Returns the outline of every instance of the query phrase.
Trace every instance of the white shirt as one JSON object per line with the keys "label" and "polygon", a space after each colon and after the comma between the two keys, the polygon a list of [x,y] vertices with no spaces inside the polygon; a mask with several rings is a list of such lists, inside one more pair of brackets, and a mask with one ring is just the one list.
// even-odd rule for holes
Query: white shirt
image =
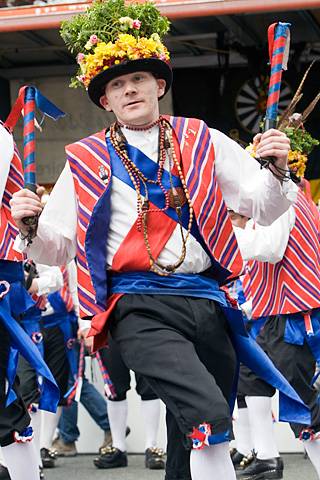
{"label": "white shirt", "polygon": [[39,277],[35,279],[38,287],[37,295],[41,296],[42,295],[47,295],[55,292],[61,289],[63,285],[63,276],[61,271],[59,267],[55,266],[49,266],[40,264],[36,264],[37,271],[39,275]]}
{"label": "white shirt", "polygon": [[[260,169],[260,165],[240,146],[218,130],[210,129],[215,149],[215,164],[217,179],[227,206],[233,210],[249,217],[253,217],[262,224],[269,224],[282,214],[296,198],[297,187],[290,181],[282,185],[267,169]],[[16,249],[26,251],[28,255],[42,263],[54,265],[67,263],[76,256],[77,205],[73,180],[69,164],[66,164],[40,217],[37,237],[28,249],[21,241],[16,242]],[[136,193],[129,187],[123,186],[119,187],[119,181],[113,177],[111,189],[111,209],[110,228],[107,243],[107,267],[110,267],[115,252],[136,218]],[[136,132],[125,129],[124,132],[129,143],[138,148],[153,161],[157,161],[158,151],[158,127],[145,132]],[[189,237],[186,259],[180,271],[189,272],[201,272],[210,265],[210,260],[195,240]],[[176,262],[181,250],[179,236],[175,230],[158,258],[166,264]],[[133,201],[127,202],[127,193]]]}
{"label": "white shirt", "polygon": [[288,243],[290,234],[295,222],[295,213],[294,208],[292,205],[289,209],[269,226],[263,226],[255,224],[253,220],[249,220],[246,225],[245,230],[234,226],[234,230],[240,250],[242,256],[245,261],[252,259],[262,262],[266,262],[274,264],[282,260],[284,254]]}

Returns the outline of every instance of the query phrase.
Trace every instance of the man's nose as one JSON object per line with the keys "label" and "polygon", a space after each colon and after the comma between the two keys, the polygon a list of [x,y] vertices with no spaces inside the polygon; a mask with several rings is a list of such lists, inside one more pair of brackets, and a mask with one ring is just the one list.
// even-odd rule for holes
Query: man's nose
{"label": "man's nose", "polygon": [[134,83],[132,82],[128,82],[125,86],[125,92],[123,92],[127,95],[134,93],[138,90],[137,89]]}

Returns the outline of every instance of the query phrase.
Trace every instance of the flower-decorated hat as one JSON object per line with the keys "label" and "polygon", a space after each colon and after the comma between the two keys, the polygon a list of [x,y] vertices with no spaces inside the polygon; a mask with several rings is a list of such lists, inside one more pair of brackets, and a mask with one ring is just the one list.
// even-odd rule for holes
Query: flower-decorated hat
{"label": "flower-decorated hat", "polygon": [[112,0],[100,1],[96,0],[85,12],[74,17],[70,20],[62,23],[61,36],[72,53],[76,54],[79,67],[77,76],[72,79],[71,87],[83,86],[87,89],[90,99],[101,108],[100,98],[104,93],[105,85],[112,79],[122,75],[139,71],[147,71],[166,81],[165,94],[169,89],[172,82],[172,72],[169,62],[169,53],[162,41],[162,37],[169,31],[169,22],[167,18],[162,16],[156,7],[150,2],[125,4],[123,0]]}

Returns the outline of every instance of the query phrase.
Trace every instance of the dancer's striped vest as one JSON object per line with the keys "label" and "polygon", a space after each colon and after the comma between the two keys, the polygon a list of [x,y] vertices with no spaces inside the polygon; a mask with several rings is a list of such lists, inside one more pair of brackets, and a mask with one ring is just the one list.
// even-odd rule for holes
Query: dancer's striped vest
{"label": "dancer's striped vest", "polygon": [[[105,310],[107,294],[106,249],[110,211],[110,185],[111,173],[110,158],[105,139],[105,130],[66,147],[67,156],[73,175],[78,205],[77,250],[78,290],[81,313],[82,317],[95,315]],[[236,276],[242,271],[243,263],[222,194],[216,180],[214,165],[214,148],[209,130],[205,123],[199,120],[173,117],[168,117],[174,132],[175,150],[178,158],[182,158],[182,167],[193,206],[198,227],[211,255],[225,270],[225,277]]]}
{"label": "dancer's striped vest", "polygon": [[7,181],[2,200],[2,205],[0,205],[0,260],[13,260],[20,261],[23,259],[21,254],[13,250],[13,246],[15,238],[18,234],[18,230],[11,216],[11,212],[9,203],[13,194],[23,188],[23,173],[21,161],[17,148],[15,146],[13,158],[12,159]]}
{"label": "dancer's striped vest", "polygon": [[320,252],[318,232],[319,219],[315,217],[316,212],[311,208],[304,194],[300,190],[295,206],[294,204],[296,218],[283,259],[275,265],[264,262],[248,261],[245,288],[245,293],[252,298],[252,309],[254,318],[271,315],[295,313],[320,307]]}

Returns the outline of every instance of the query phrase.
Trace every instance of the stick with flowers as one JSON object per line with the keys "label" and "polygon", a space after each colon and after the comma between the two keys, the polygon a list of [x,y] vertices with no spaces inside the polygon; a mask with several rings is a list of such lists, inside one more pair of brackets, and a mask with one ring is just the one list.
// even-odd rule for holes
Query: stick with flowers
{"label": "stick with flowers", "polygon": [[[308,156],[316,146],[320,144],[319,140],[315,139],[305,128],[304,124],[307,119],[316,106],[320,99],[320,92],[316,96],[304,111],[300,113],[295,112],[295,108],[303,96],[302,89],[306,79],[314,63],[313,61],[306,71],[289,105],[285,111],[277,121],[277,128],[285,133],[290,140],[290,150],[288,156],[288,164],[291,171],[300,179],[304,177]],[[249,144],[247,149],[254,158],[255,156],[256,144]]]}

